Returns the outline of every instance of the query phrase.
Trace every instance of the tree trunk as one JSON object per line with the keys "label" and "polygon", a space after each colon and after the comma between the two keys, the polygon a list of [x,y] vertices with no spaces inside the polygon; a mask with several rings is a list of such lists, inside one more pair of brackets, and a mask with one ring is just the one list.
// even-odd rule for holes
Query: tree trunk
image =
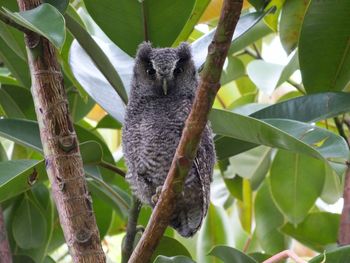
{"label": "tree trunk", "polygon": [[[28,58],[32,82],[32,94],[40,130],[40,134],[45,156],[46,168],[52,187],[52,191],[58,212],[60,221],[69,250],[74,262],[95,263],[105,262],[105,256],[100,241],[99,233],[92,207],[92,201],[87,189],[81,155],[77,138],[68,108],[68,102],[64,87],[63,78],[54,47],[47,39],[32,32],[25,35],[27,48]],[[40,4],[40,0],[17,0],[20,10],[23,11],[34,8]]]}
{"label": "tree trunk", "polygon": [[3,212],[1,206],[0,209],[0,262],[12,263],[12,257],[10,247],[8,241],[7,234],[4,217],[3,216]]}

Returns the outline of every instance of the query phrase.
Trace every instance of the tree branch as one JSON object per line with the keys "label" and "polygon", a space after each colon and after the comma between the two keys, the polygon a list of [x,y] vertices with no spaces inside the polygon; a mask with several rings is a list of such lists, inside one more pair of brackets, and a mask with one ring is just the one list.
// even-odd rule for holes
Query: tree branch
{"label": "tree branch", "polygon": [[129,212],[129,216],[127,225],[126,234],[124,241],[122,245],[122,258],[121,262],[123,263],[127,263],[132,253],[134,244],[135,237],[138,231],[137,226],[138,217],[142,206],[140,201],[134,196],[133,195],[132,205]]}
{"label": "tree branch", "polygon": [[0,20],[6,24],[7,24],[18,30],[24,32],[22,33],[27,33],[31,32],[30,30],[24,27],[13,20],[2,11],[0,9]]}
{"label": "tree branch", "polygon": [[196,154],[201,135],[206,125],[209,113],[220,85],[219,83],[223,65],[229,48],[232,37],[242,9],[243,0],[225,0],[223,6],[221,14],[214,38],[208,49],[208,55],[204,66],[194,102],[190,113],[188,117],[168,175],[162,189],[162,192],[148,224],[142,237],[130,258],[129,263],[144,263],[149,261],[153,253],[169,222],[175,207],[176,199],[177,195],[181,193],[185,179],[192,165],[193,160]]}
{"label": "tree branch", "polygon": [[99,163],[99,167],[100,166],[109,170],[115,173],[121,175],[119,176],[125,177],[125,172],[114,165],[111,164],[104,161],[102,161]]}
{"label": "tree branch", "polygon": [[12,257],[10,248],[7,236],[7,234],[4,217],[3,216],[3,212],[1,206],[0,208],[0,260],[1,262],[12,263]]}
{"label": "tree branch", "polygon": [[338,235],[338,244],[341,246],[350,244],[350,166],[348,162],[348,165],[347,170],[345,176],[344,190],[343,195],[344,203],[342,212],[340,220],[340,223]]}
{"label": "tree branch", "polygon": [[293,251],[289,250],[286,250],[279,253],[264,261],[262,262],[265,263],[275,263],[279,262],[284,259],[290,258],[294,260],[297,263],[307,263],[307,262],[297,256]]}

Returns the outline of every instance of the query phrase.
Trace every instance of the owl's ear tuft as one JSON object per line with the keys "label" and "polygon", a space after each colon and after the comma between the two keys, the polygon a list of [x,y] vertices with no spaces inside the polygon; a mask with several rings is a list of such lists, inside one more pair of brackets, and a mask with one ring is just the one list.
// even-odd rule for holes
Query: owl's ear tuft
{"label": "owl's ear tuft", "polygon": [[177,51],[178,49],[177,53],[178,52],[179,59],[185,61],[191,58],[191,49],[188,43],[187,42],[183,42],[178,46]]}
{"label": "owl's ear tuft", "polygon": [[152,46],[150,42],[146,42],[146,41],[142,43],[138,46],[137,55],[136,53],[136,58],[140,58],[138,59],[145,61],[149,61],[150,59],[150,55],[152,50]]}

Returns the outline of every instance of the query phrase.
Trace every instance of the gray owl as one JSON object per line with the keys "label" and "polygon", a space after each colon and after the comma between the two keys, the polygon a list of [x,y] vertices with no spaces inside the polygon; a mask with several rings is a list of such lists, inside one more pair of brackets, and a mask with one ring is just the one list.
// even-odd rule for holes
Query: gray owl
{"label": "gray owl", "polygon": [[[139,46],[135,61],[131,90],[126,112],[125,123],[123,129],[123,149],[128,170],[126,180],[130,183],[133,193],[144,203],[154,207],[158,199],[161,189],[171,165],[173,157],[181,136],[185,121],[190,112],[197,85],[197,74],[188,44],[183,43],[177,48],[152,48],[151,43],[145,42]],[[206,215],[209,203],[210,185],[215,159],[215,152],[212,137],[212,133],[208,124],[202,136],[197,154],[190,172],[185,181],[183,192],[176,202],[176,208],[171,220],[170,224],[181,236],[188,237],[194,235],[201,225],[203,219]]]}

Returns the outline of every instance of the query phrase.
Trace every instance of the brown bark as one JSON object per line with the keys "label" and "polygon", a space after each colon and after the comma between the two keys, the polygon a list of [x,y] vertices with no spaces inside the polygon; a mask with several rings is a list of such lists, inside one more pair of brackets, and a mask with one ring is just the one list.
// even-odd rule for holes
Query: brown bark
{"label": "brown bark", "polygon": [[[68,103],[64,87],[62,73],[57,60],[56,51],[47,39],[32,32],[25,35],[32,82],[32,94],[35,106],[46,163],[46,168],[52,187],[52,191],[65,237],[73,262],[96,263],[105,262],[105,256],[100,242],[99,233],[93,211],[91,198],[88,192],[84,175],[84,171],[76,134],[73,126],[68,108]],[[40,0],[17,0],[19,7],[21,11],[32,9],[40,4]]]}
{"label": "brown bark", "polygon": [[242,7],[243,0],[225,0],[223,5],[221,14],[217,29],[213,40],[208,49],[208,54],[192,109],[186,121],[185,126],[170,169],[165,182],[158,202],[151,216],[150,220],[142,237],[130,258],[129,263],[145,263],[149,261],[170,220],[174,207],[177,194],[181,193],[184,180],[188,173],[194,159],[201,136],[208,119],[208,115],[220,85],[219,83],[223,65],[230,45],[234,30],[238,21]]}
{"label": "brown bark", "polygon": [[0,206],[0,262],[11,263],[12,263],[12,256],[10,248],[8,241],[6,228],[4,219],[3,214],[2,208]]}
{"label": "brown bark", "polygon": [[348,163],[348,167],[345,176],[344,188],[343,197],[344,201],[343,208],[340,221],[340,224],[338,236],[338,244],[341,246],[350,244],[350,166]]}

